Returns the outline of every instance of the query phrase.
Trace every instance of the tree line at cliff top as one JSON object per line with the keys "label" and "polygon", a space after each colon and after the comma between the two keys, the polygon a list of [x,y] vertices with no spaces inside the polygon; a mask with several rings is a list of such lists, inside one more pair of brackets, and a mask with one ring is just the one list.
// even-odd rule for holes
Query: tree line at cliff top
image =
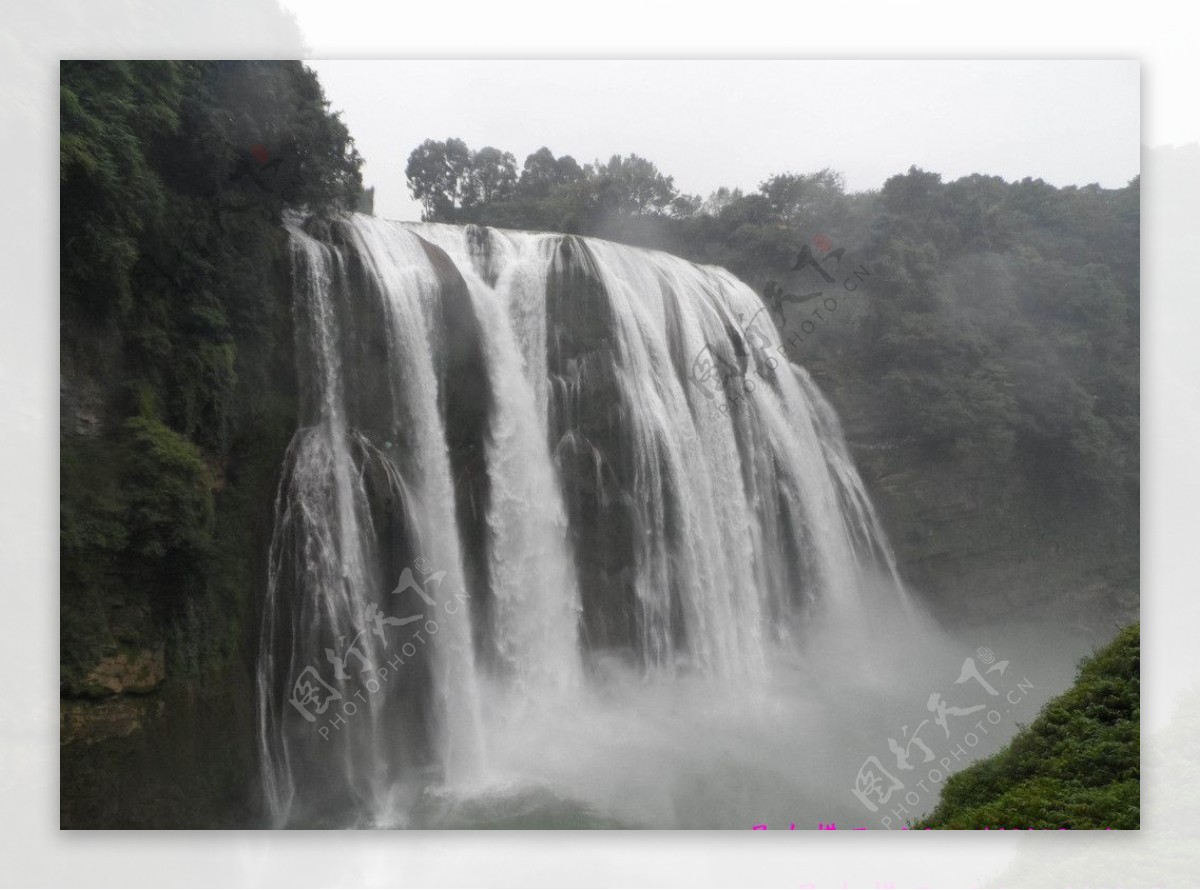
{"label": "tree line at cliff top", "polygon": [[[584,164],[543,147],[518,164],[512,154],[489,146],[473,151],[461,139],[427,140],[409,155],[406,170],[411,193],[422,204],[425,220],[591,235],[669,251],[696,261],[724,266],[762,293],[774,286],[800,295],[820,291],[838,298],[840,310],[790,355],[838,388],[856,388],[876,419],[876,433],[914,445],[932,458],[966,457],[1015,472],[1049,495],[1092,505],[1119,505],[1122,522],[1137,522],[1139,439],[1139,178],[1116,190],[1095,185],[1056,187],[1036,178],[1013,182],[977,173],[946,183],[939,174],[914,168],[888,179],[880,189],[849,194],[838,172],[784,173],[767,178],[755,191],[721,188],[706,197],[685,194],[650,161],[635,154]],[[862,264],[872,273],[854,295],[823,278],[813,266],[792,270],[805,245],[819,261],[830,245],[845,252],[826,263],[830,272]],[[782,319],[783,332],[798,331],[813,307],[791,306]]]}

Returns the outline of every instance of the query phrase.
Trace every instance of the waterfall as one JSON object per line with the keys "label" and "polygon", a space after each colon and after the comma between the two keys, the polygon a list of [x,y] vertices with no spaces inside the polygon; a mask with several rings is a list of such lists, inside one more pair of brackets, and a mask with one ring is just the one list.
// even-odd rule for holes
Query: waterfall
{"label": "waterfall", "polygon": [[405,825],[431,789],[471,789],[496,781],[504,733],[575,713],[618,663],[649,684],[668,678],[711,678],[755,685],[769,677],[778,647],[790,645],[821,610],[864,607],[882,596],[903,607],[906,595],[875,511],[847,451],[836,416],[805,370],[788,362],[759,296],[730,274],[668,255],[586,238],[383,220],[352,214],[327,224],[289,221],[302,417],[281,470],[258,662],[258,708],[265,797],[276,825]]}

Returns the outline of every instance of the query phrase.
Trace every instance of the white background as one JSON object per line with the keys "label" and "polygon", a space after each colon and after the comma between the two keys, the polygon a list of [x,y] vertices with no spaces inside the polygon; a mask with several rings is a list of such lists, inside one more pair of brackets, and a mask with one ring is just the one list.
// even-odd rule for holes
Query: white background
{"label": "white background", "polygon": [[0,26],[0,160],[4,286],[0,294],[0,493],[0,623],[4,699],[0,729],[0,878],[13,884],[126,886],[267,885],[752,886],[1186,886],[1200,881],[1196,836],[1200,774],[1193,755],[1200,714],[1195,639],[1200,603],[1193,577],[1198,486],[1191,469],[1200,432],[1196,391],[1199,322],[1195,281],[1200,151],[1171,167],[1154,151],[1144,169],[1143,290],[1143,831],[1134,833],[824,832],[465,833],[58,832],[57,60],[62,57],[282,57],[311,56],[361,58],[442,57],[1127,58],[1143,63],[1143,143],[1152,148],[1200,141],[1195,88],[1200,79],[1194,22],[1180,20],[1182,3],[1092,4],[1060,8],[1043,2],[883,4],[856,3],[653,6],[647,2],[387,4],[290,0],[299,28],[283,34],[262,26],[247,4],[226,0],[155,3],[133,0],[4,4]]}

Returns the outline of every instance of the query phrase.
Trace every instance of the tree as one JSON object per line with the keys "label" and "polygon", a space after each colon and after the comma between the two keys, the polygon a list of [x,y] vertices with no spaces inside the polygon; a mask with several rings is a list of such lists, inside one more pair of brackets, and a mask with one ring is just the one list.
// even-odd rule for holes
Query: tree
{"label": "tree", "polygon": [[679,217],[692,217],[700,213],[704,204],[704,200],[701,196],[679,193],[672,203],[671,208],[672,215]]}
{"label": "tree", "polygon": [[406,174],[412,196],[423,204],[423,220],[453,220],[470,192],[472,156],[466,144],[460,139],[451,138],[444,141],[426,140],[410,154],[406,168]]}
{"label": "tree", "polygon": [[596,163],[595,174],[602,205],[612,211],[634,215],[643,215],[653,213],[665,214],[678,193],[674,186],[672,177],[662,175],[653,163],[635,154],[626,157],[614,155],[607,164]]}
{"label": "tree", "polygon": [[711,216],[718,216],[727,206],[743,197],[742,189],[737,188],[731,189],[722,185],[705,199],[701,207],[702,212]]}
{"label": "tree", "polygon": [[548,197],[555,188],[580,181],[584,176],[584,171],[574,159],[569,155],[556,158],[548,147],[544,147],[529,155],[525,160],[519,183],[519,191],[521,196],[526,198],[541,199]]}
{"label": "tree", "polygon": [[510,153],[488,146],[472,154],[464,191],[462,198],[462,205],[464,209],[510,200],[515,194],[518,180],[514,156]]}
{"label": "tree", "polygon": [[759,191],[769,202],[773,212],[777,217],[806,231],[828,231],[844,212],[845,201],[843,176],[837,172],[826,168],[813,174],[779,174],[760,184]]}

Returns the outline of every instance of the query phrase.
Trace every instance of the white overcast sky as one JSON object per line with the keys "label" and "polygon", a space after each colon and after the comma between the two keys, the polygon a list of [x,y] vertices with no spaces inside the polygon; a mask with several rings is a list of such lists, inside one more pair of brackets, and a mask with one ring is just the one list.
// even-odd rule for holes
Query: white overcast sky
{"label": "white overcast sky", "polygon": [[518,164],[543,145],[583,162],[636,152],[673,177],[679,190],[704,196],[723,185],[751,190],[772,174],[833,168],[845,174],[850,191],[870,189],[915,164],[951,180],[970,173],[998,174],[1009,180],[1037,176],[1055,185],[1122,186],[1139,173],[1139,64],[1128,61],[312,61],[333,108],[341,111],[366,161],[364,180],[376,188],[376,214],[393,218],[419,218],[420,209],[409,195],[403,168],[411,151],[425,139],[462,138],[474,150],[490,144],[515,155]]}
{"label": "white overcast sky", "polygon": [[392,218],[418,218],[419,208],[409,195],[403,169],[410,151],[425,139],[461,138],[473,149],[489,145],[514,153],[518,164],[543,144],[582,163],[635,152],[653,161],[684,192],[706,195],[721,185],[751,189],[775,172],[810,172],[827,166],[843,172],[849,190],[872,189],[914,164],[952,179],[975,171],[1015,179],[1032,175],[1057,185],[1093,183],[1119,188],[1139,173],[1139,63],[1130,61],[337,61],[311,60],[334,109],[340,110],[365,159],[364,182],[376,187],[376,214]]}

